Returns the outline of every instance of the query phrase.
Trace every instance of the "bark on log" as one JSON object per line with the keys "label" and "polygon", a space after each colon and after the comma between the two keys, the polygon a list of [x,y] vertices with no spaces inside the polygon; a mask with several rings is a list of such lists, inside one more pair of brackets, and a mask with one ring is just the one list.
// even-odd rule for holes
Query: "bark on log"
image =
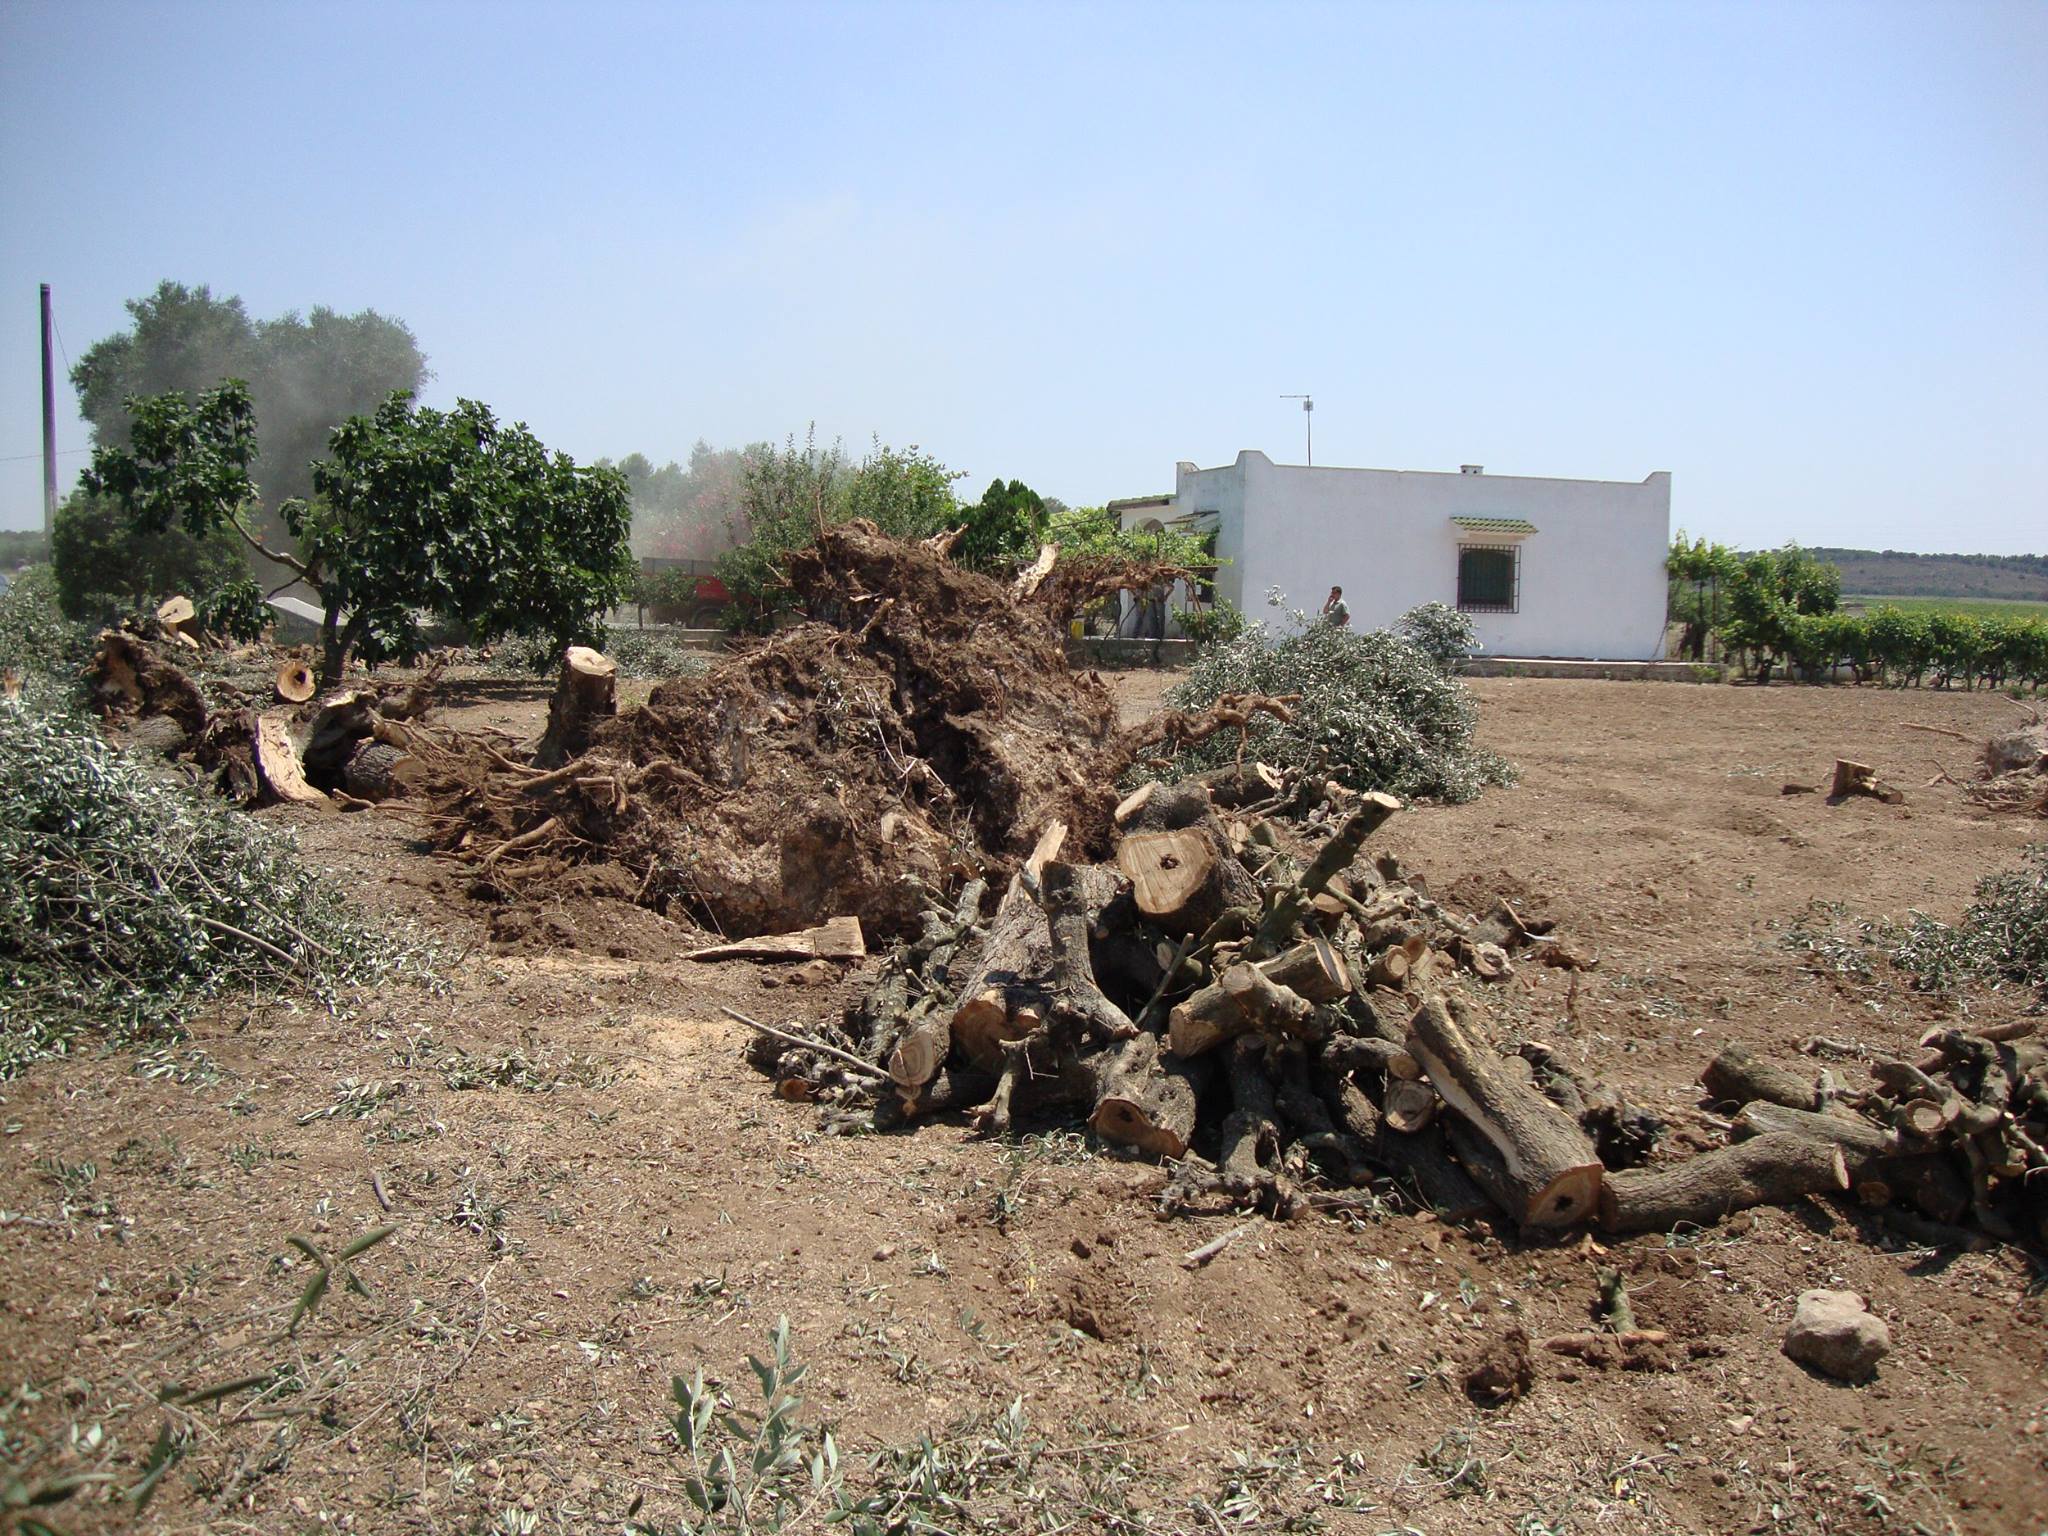
{"label": "bark on log", "polygon": [[1217,1168],[1224,1187],[1238,1200],[1272,1211],[1285,1205],[1285,1195],[1276,1173],[1281,1147],[1274,1085],[1266,1067],[1266,1052],[1262,1041],[1241,1037],[1231,1042],[1226,1059],[1226,1073],[1234,1105],[1222,1124]]}
{"label": "bark on log", "polygon": [[1445,1221],[1463,1220],[1490,1213],[1495,1206],[1447,1152],[1441,1125],[1434,1125],[1417,1134],[1405,1136],[1386,1131],[1378,1110],[1360,1089],[1347,1081],[1325,1079],[1321,1087],[1340,1126],[1365,1148],[1366,1159],[1409,1188],[1423,1206]]}
{"label": "bark on log", "polygon": [[1897,1132],[1860,1117],[1799,1110],[1759,1100],[1746,1105],[1734,1121],[1730,1135],[1739,1142],[1771,1135],[1798,1135],[1842,1151],[1852,1189],[1881,1184],[1888,1197],[1908,1199],[1928,1217],[1941,1222],[1959,1219],[1970,1204],[1970,1190],[1945,1154],[1927,1152]]}
{"label": "bark on log", "polygon": [[309,781],[328,787],[339,785],[357,743],[373,736],[377,697],[370,689],[338,693],[323,700],[305,728],[299,754]]}
{"label": "bark on log", "polygon": [[598,721],[616,714],[616,664],[598,651],[584,646],[569,646],[565,652],[556,690],[551,700],[547,727],[534,755],[534,765],[545,768],[558,767],[589,749],[592,731]]}
{"label": "bark on log", "polygon": [[1270,979],[1316,1004],[1336,1003],[1352,991],[1352,978],[1341,953],[1326,941],[1313,940],[1301,944],[1271,960],[1260,962],[1259,967]]}
{"label": "bark on log", "polygon": [[384,743],[370,738],[357,743],[343,770],[342,786],[346,793],[357,799],[374,802],[382,801],[403,793],[406,786],[402,766],[409,762],[407,755]]}
{"label": "bark on log", "polygon": [[1134,1147],[1156,1157],[1175,1160],[1186,1157],[1196,1124],[1197,1086],[1189,1065],[1163,1053],[1158,1036],[1140,1032],[1116,1047],[1084,1059],[1082,1069],[1088,1074],[1094,1105],[1088,1124],[1105,1139]]}
{"label": "bark on log", "polygon": [[1175,1006],[1168,1017],[1172,1052],[1184,1059],[1195,1057],[1251,1030],[1280,1034],[1303,1035],[1314,1012],[1313,1003],[1279,984],[1255,964],[1239,963],[1224,973],[1219,980]]}
{"label": "bark on log", "polygon": [[1708,1226],[1737,1210],[1764,1203],[1788,1204],[1811,1194],[1842,1192],[1851,1186],[1841,1149],[1798,1134],[1762,1136],[1670,1164],[1615,1173],[1607,1178],[1600,1194],[1600,1219],[1603,1229],[1619,1233],[1674,1230],[1683,1225]]}
{"label": "bark on log", "polygon": [[1283,792],[1286,781],[1276,770],[1263,763],[1253,762],[1242,766],[1228,765],[1191,776],[1179,783],[1199,785],[1206,789],[1214,805],[1220,809],[1231,810],[1269,800]]}
{"label": "bark on log", "polygon": [[1050,862],[1042,872],[1041,879],[1051,953],[1053,1011],[1076,1022],[1102,1043],[1128,1040],[1138,1032],[1129,1017],[1101,991],[1094,974],[1089,947],[1090,919],[1098,903],[1091,905],[1090,874],[1085,867]]}
{"label": "bark on log", "polygon": [[[1049,923],[1022,874],[1010,880],[986,936],[955,997],[950,1022],[953,1043],[968,1062],[991,1072],[1002,1067],[1001,1042],[1032,1035],[1052,1013],[1052,949]],[[1088,866],[1082,873],[1090,915],[1100,912],[1124,887],[1115,869]]]}
{"label": "bark on log", "polygon": [[1789,1108],[1812,1111],[1818,1099],[1815,1080],[1762,1059],[1740,1043],[1727,1044],[1700,1074],[1700,1081],[1715,1102],[1740,1106],[1759,1100]]}
{"label": "bark on log", "polygon": [[853,915],[830,918],[823,924],[788,934],[759,936],[691,951],[685,958],[702,963],[733,959],[770,960],[830,959],[849,960],[864,958],[867,952],[859,918]]}
{"label": "bark on log", "polygon": [[1325,1072],[1342,1075],[1364,1072],[1387,1079],[1413,1081],[1421,1076],[1421,1066],[1407,1049],[1378,1038],[1349,1035],[1337,1035],[1328,1040],[1322,1048],[1322,1065]]}
{"label": "bark on log", "polygon": [[[1467,1164],[1475,1179],[1520,1226],[1568,1227],[1594,1215],[1604,1170],[1589,1139],[1571,1119],[1532,1087],[1515,1081],[1492,1052],[1469,1038],[1438,998],[1430,998],[1411,1020],[1411,1051],[1462,1127],[1491,1148],[1494,1155]],[[1453,1146],[1461,1145],[1453,1128]]]}

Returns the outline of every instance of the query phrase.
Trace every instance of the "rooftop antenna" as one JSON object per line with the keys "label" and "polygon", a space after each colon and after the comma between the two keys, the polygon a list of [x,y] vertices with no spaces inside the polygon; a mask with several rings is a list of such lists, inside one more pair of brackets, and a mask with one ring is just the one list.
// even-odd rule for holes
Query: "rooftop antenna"
{"label": "rooftop antenna", "polygon": [[1301,400],[1307,437],[1307,452],[1306,463],[1311,468],[1313,463],[1313,443],[1312,414],[1315,406],[1312,397],[1307,394],[1283,394],[1280,398]]}

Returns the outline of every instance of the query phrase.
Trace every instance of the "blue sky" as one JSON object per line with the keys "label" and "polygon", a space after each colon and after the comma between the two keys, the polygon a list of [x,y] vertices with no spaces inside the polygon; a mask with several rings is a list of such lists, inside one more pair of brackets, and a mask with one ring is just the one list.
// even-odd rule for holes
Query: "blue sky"
{"label": "blue sky", "polygon": [[[124,324],[123,303],[170,277],[242,296],[258,316],[321,303],[403,317],[431,357],[434,401],[474,395],[580,458],[801,434],[921,444],[980,483],[1013,475],[1074,504],[1171,488],[1174,461],[1225,462],[1246,446],[1298,460],[1302,417],[1282,393],[1314,391],[1318,463],[1630,479],[1672,470],[1675,524],[1725,540],[1999,552],[2048,551],[2048,4],[1490,5],[167,5],[4,3],[0,22],[0,526],[40,521],[35,284],[51,281],[68,356]],[[64,387],[59,448],[86,443]]]}

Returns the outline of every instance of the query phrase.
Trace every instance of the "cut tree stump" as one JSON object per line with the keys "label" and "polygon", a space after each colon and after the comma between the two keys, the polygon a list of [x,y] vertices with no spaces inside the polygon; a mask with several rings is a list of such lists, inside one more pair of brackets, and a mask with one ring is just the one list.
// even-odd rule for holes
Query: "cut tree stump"
{"label": "cut tree stump", "polygon": [[1600,1195],[1600,1219],[1603,1229],[1620,1233],[1673,1231],[1683,1226],[1709,1226],[1734,1211],[1760,1204],[1788,1204],[1811,1194],[1842,1192],[1851,1186],[1841,1149],[1798,1134],[1765,1135],[1666,1165],[1618,1172],[1607,1177]]}
{"label": "cut tree stump", "polygon": [[534,765],[546,768],[558,767],[588,750],[596,723],[616,714],[617,664],[597,651],[585,646],[567,647],[556,689],[551,701],[547,726],[534,755]]}
{"label": "cut tree stump", "polygon": [[[1412,1018],[1410,1051],[1455,1117],[1450,1136],[1475,1180],[1519,1226],[1565,1227],[1590,1219],[1595,1213],[1604,1172],[1591,1141],[1574,1121],[1530,1084],[1516,1080],[1491,1050],[1471,1040],[1438,998],[1431,997]],[[1469,1156],[1461,1131],[1486,1150]]]}
{"label": "cut tree stump", "polygon": [[1872,766],[1847,760],[1836,760],[1831,787],[1828,797],[1829,804],[1838,804],[1853,796],[1863,796],[1877,799],[1886,804],[1897,805],[1905,802],[1903,792],[1876,777]]}
{"label": "cut tree stump", "polygon": [[1080,1025],[1100,1043],[1128,1040],[1138,1032],[1130,1018],[1103,993],[1095,977],[1090,954],[1089,931],[1093,910],[1086,868],[1053,861],[1045,866],[1040,877],[1051,952],[1053,1013]]}

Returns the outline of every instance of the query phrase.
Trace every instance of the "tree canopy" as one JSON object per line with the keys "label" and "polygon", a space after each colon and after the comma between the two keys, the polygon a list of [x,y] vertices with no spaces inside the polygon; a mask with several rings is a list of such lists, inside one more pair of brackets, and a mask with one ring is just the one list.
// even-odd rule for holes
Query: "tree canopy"
{"label": "tree canopy", "polygon": [[117,499],[138,533],[157,533],[179,524],[195,535],[227,525],[267,557],[296,571],[318,595],[324,611],[324,678],[337,679],[348,656],[410,656],[424,644],[421,615],[435,615],[483,639],[509,633],[542,637],[559,646],[592,638],[604,612],[624,597],[632,571],[626,545],[630,516],[626,479],[614,469],[578,467],[567,455],[549,453],[523,425],[504,426],[480,403],[463,399],[452,412],[416,407],[405,392],[394,393],[373,415],[348,418],[331,436],[330,457],[313,468],[313,498],[288,501],[281,510],[297,549],[267,546],[250,522],[257,423],[246,384],[232,379],[189,402],[176,391],[131,401],[130,447],[101,446],[84,478],[88,491]]}
{"label": "tree canopy", "polygon": [[127,303],[132,326],[85,349],[70,375],[97,446],[126,447],[130,440],[129,399],[178,392],[192,401],[227,377],[245,380],[254,414],[264,424],[261,451],[249,468],[266,510],[312,490],[310,463],[323,455],[329,433],[352,415],[374,411],[394,390],[417,392],[429,375],[425,357],[406,324],[369,308],[350,315],[322,305],[266,320],[252,319],[240,297],[216,297],[208,286],[164,281],[147,296]]}

